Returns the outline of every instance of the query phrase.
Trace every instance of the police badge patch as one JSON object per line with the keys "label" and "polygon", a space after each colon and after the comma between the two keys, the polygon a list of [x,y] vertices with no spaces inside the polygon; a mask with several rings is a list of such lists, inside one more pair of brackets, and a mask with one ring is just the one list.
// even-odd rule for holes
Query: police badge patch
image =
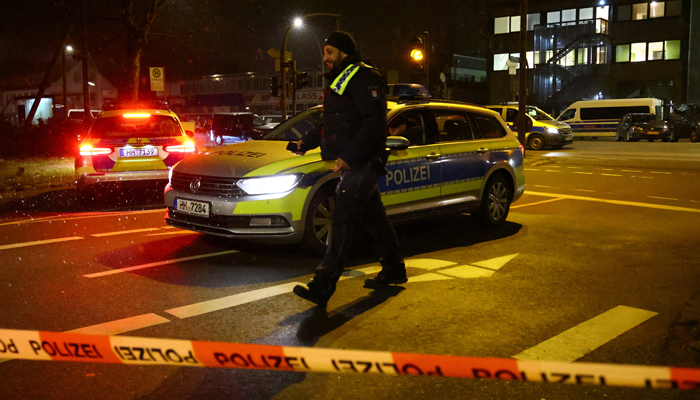
{"label": "police badge patch", "polygon": [[371,86],[367,89],[369,89],[369,93],[372,98],[377,99],[379,98],[380,92],[380,88],[377,86]]}

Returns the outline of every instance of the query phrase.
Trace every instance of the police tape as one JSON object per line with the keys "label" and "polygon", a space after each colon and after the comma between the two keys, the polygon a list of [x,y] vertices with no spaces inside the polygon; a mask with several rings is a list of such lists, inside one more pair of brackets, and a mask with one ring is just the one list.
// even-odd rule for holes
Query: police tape
{"label": "police tape", "polygon": [[653,366],[621,365],[578,362],[574,363],[405,353],[394,352],[327,349],[167,339],[0,329],[0,358],[11,359],[105,363],[143,365],[159,365],[311,372],[399,375],[508,380],[584,385],[693,389],[700,387],[700,369]]}

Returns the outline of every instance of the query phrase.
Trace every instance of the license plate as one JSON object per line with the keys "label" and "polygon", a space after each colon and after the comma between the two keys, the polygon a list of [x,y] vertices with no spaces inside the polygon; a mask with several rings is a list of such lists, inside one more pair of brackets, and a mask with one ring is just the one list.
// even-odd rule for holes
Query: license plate
{"label": "license plate", "polygon": [[648,134],[654,135],[658,135],[660,133],[656,131],[649,131]]}
{"label": "license plate", "polygon": [[206,202],[202,202],[184,199],[176,198],[175,201],[174,207],[176,211],[184,212],[186,213],[204,217],[209,217],[210,213],[210,204]]}
{"label": "license plate", "polygon": [[124,158],[133,157],[143,157],[158,156],[158,147],[145,147],[143,148],[126,148],[120,149],[120,157]]}

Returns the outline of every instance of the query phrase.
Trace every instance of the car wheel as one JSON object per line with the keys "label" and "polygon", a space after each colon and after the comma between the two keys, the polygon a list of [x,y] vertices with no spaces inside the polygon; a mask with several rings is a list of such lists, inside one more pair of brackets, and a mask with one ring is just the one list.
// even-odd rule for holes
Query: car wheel
{"label": "car wheel", "polygon": [[619,130],[616,134],[616,140],[619,142],[623,141],[623,139],[619,132]]}
{"label": "car wheel", "polygon": [[695,128],[691,131],[690,136],[690,141],[692,142],[696,142],[700,141],[700,136],[698,133],[698,132],[697,128]]}
{"label": "car wheel", "polygon": [[500,226],[505,222],[509,212],[510,206],[513,196],[512,190],[510,185],[502,175],[494,175],[488,181],[484,190],[481,204],[478,210],[472,215],[476,220],[479,225],[485,228],[494,228]]}
{"label": "car wheel", "polygon": [[653,138],[648,138],[647,141],[649,142],[653,142],[656,140]]}
{"label": "car wheel", "polygon": [[668,137],[670,142],[678,142],[678,138],[673,130],[671,130]]}
{"label": "car wheel", "polygon": [[662,143],[663,142],[669,142],[670,138],[670,136],[668,135],[661,138]]}
{"label": "car wheel", "polygon": [[537,134],[531,134],[528,140],[528,145],[531,149],[536,150],[542,150],[545,146],[544,138],[541,135]]}
{"label": "car wheel", "polygon": [[221,135],[217,135],[214,137],[214,141],[217,146],[221,146],[223,143],[223,139]]}
{"label": "car wheel", "polygon": [[317,255],[322,256],[325,252],[331,236],[332,224],[332,217],[335,206],[335,194],[333,185],[326,185],[315,194],[310,203],[307,213],[304,230],[304,234],[302,242],[304,247],[310,252]]}

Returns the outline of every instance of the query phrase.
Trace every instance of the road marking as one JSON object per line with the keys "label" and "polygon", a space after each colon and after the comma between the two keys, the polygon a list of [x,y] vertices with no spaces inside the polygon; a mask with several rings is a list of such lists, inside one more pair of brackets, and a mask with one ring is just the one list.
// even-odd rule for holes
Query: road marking
{"label": "road marking", "polygon": [[104,233],[96,234],[91,235],[91,236],[98,237],[102,237],[118,235],[142,232],[157,230],[159,230],[159,228],[145,228],[143,229],[138,229],[122,231],[117,231]]}
{"label": "road marking", "polygon": [[380,266],[371,266],[373,267],[359,268],[361,269],[350,270],[343,272],[339,280],[340,281],[368,275],[381,271],[382,267]]}
{"label": "road marking", "polygon": [[515,206],[511,206],[510,209],[515,209],[523,207],[541,204],[552,202],[560,200],[562,200],[565,198],[561,197],[563,198],[558,198],[547,200],[525,204]]}
{"label": "road marking", "polygon": [[96,273],[84,275],[84,277],[93,278],[105,276],[114,274],[155,267],[174,263],[219,256],[228,254],[237,253],[237,250],[229,250],[231,251],[226,251],[181,258],[157,262],[135,266],[119,269],[115,269],[107,271]]}
{"label": "road marking", "polygon": [[562,171],[554,170],[545,170],[545,172],[560,172]]}
{"label": "road marking", "polygon": [[97,335],[115,335],[135,330],[170,322],[171,321],[156,314],[150,313],[151,314],[146,314],[122,319],[104,323],[67,331],[67,333],[73,333]]}
{"label": "road marking", "polygon": [[587,172],[575,171],[572,173],[577,174],[591,175],[594,173],[590,172]]}
{"label": "road marking", "polygon": [[612,171],[615,169],[603,168],[599,168],[599,170],[608,171]]}
{"label": "road marking", "polygon": [[696,213],[700,213],[700,209],[664,205],[658,204],[627,201],[604,199],[572,195],[568,195],[558,194],[539,192],[525,191],[525,194],[548,197],[552,197],[577,200],[597,202],[620,205],[624,205],[648,208],[675,211],[680,211]]}
{"label": "road marking", "polygon": [[617,177],[621,177],[624,175],[616,174],[607,174],[603,173],[599,175],[604,176]]}
{"label": "road marking", "polygon": [[543,188],[551,188],[551,186],[538,185],[534,185],[532,186]]}
{"label": "road marking", "polygon": [[162,209],[148,210],[125,212],[114,212],[92,213],[89,215],[70,217],[64,218],[60,215],[56,216],[44,217],[18,221],[8,222],[0,224],[0,226],[31,223],[78,220],[82,219],[106,217],[127,216],[151,213],[162,213],[167,209],[163,208]]}
{"label": "road marking", "polygon": [[409,277],[407,283],[425,282],[429,281],[450,280],[455,279],[448,276],[442,275],[435,273],[425,273],[417,276]]}
{"label": "road marking", "polygon": [[164,311],[179,318],[183,319],[207,313],[237,306],[259,300],[283,294],[292,292],[293,287],[302,283],[297,282],[292,282],[284,284],[233,295],[225,297],[171,309]]}
{"label": "road marking", "polygon": [[159,233],[149,234],[144,236],[155,236],[172,235],[191,234],[200,234],[202,233],[191,231],[186,231],[182,230],[184,231],[169,232]]}
{"label": "road marking", "polygon": [[629,172],[636,173],[640,173],[643,171],[639,170],[624,170],[623,168],[622,172]]}
{"label": "road marking", "polygon": [[540,171],[539,169],[525,168],[524,167],[524,171]]}
{"label": "road marking", "polygon": [[654,177],[646,176],[632,176],[633,178],[637,177],[635,178],[650,179],[654,179]]}
{"label": "road marking", "polygon": [[649,198],[665,200],[673,200],[677,201],[679,199],[675,198],[660,197],[654,196],[646,196]]}
{"label": "road marking", "polygon": [[495,271],[483,268],[476,267],[469,265],[465,265],[461,266],[455,267],[439,271],[440,274],[444,274],[452,276],[459,278],[472,278],[489,277],[495,273]]}
{"label": "road marking", "polygon": [[486,268],[493,270],[498,270],[514,258],[520,254],[515,252],[515,254],[504,256],[482,261],[476,262],[470,264]]}
{"label": "road marking", "polygon": [[579,189],[571,189],[575,191],[588,192],[595,192],[595,190]]}
{"label": "road marking", "polygon": [[6,245],[0,245],[0,250],[12,249],[17,248],[32,246],[38,245],[56,243],[84,239],[83,237],[75,236],[76,237],[71,237],[52,239],[36,241],[27,242],[10,244]]}
{"label": "road marking", "polygon": [[427,270],[431,270],[445,267],[455,265],[457,263],[448,261],[433,259],[409,259],[405,261],[406,267],[418,268]]}
{"label": "road marking", "polygon": [[657,172],[653,171],[650,173],[655,174],[660,174],[671,175],[671,172]]}
{"label": "road marking", "polygon": [[566,168],[573,169],[581,169],[582,167],[573,166],[569,166]]}
{"label": "road marking", "polygon": [[580,358],[601,346],[658,314],[654,312],[625,306],[618,306],[603,313],[539,344],[515,355],[513,358],[520,360],[537,360],[571,362]]}

